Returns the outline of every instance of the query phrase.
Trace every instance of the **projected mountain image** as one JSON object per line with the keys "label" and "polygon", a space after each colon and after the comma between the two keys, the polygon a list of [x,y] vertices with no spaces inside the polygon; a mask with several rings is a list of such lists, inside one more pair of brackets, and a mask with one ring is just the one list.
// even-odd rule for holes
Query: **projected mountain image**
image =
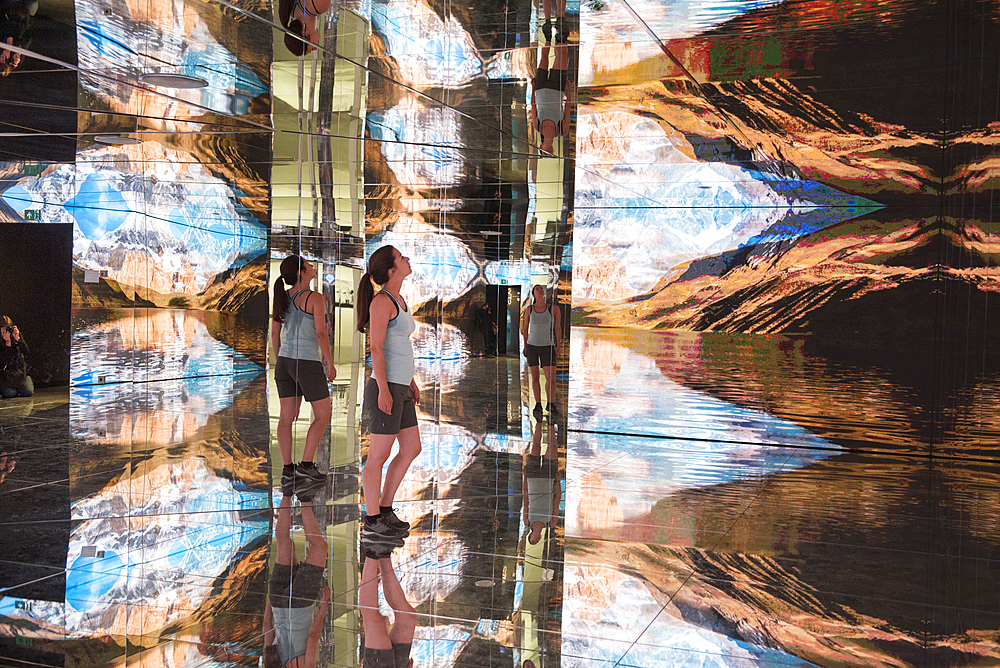
{"label": "projected mountain image", "polygon": [[[797,333],[866,339],[904,335],[931,340],[935,324],[927,310],[946,285],[974,313],[982,312],[989,294],[1000,288],[991,268],[998,263],[993,216],[975,209],[996,188],[998,172],[991,159],[996,122],[976,112],[970,100],[979,95],[996,95],[996,82],[978,84],[980,65],[999,55],[995,44],[948,72],[938,49],[943,15],[925,2],[892,2],[876,11],[862,3],[845,3],[835,11],[819,2],[787,4],[749,3],[741,14],[721,23],[678,14],[673,4],[663,8],[672,18],[653,27],[673,57],[630,46],[636,26],[627,27],[616,8],[583,13],[584,29],[595,32],[597,45],[582,57],[579,121],[573,291],[575,323],[596,325],[756,333]],[[943,93],[945,81],[977,95],[955,102],[943,127],[941,108],[925,102]],[[967,6],[969,21],[986,20],[996,4],[981,2]],[[956,312],[956,331],[987,336],[986,322],[961,323]]]}
{"label": "projected mountain image", "polygon": [[[149,141],[140,146],[113,147],[81,152],[75,164],[54,166],[38,176],[23,176],[10,184],[0,195],[8,206],[22,216],[31,208],[38,211],[42,221],[74,224],[74,265],[81,270],[107,271],[104,282],[99,284],[78,283],[78,306],[121,306],[121,296],[157,305],[217,308],[217,304],[240,305],[250,297],[227,298],[226,291],[251,288],[263,295],[265,266],[252,261],[266,251],[265,227],[241,204],[241,194],[184,153]],[[102,303],[101,293],[111,301]]]}

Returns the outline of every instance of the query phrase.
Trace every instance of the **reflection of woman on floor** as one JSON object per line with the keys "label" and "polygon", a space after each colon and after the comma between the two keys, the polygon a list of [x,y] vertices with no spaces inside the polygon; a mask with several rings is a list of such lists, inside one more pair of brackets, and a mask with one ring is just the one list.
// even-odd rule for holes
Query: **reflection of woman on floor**
{"label": "reflection of woman on floor", "polygon": [[560,350],[562,333],[560,308],[557,304],[547,305],[545,286],[535,284],[532,289],[532,298],[522,317],[522,337],[524,341],[523,353],[527,359],[536,404],[533,412],[538,419],[542,414],[539,366],[545,371],[547,408],[550,414],[558,413],[555,403],[555,367],[558,354]]}
{"label": "reflection of woman on floor", "polygon": [[535,424],[531,448],[524,457],[522,487],[523,501],[523,518],[525,526],[529,531],[527,540],[530,545],[537,545],[545,528],[550,526],[553,530],[557,525],[561,495],[561,485],[558,472],[557,447],[554,423],[549,423],[547,437],[547,445],[544,455],[541,455],[542,421]]}
{"label": "reflection of woman on floor", "polygon": [[[276,563],[270,579],[268,600],[264,617],[264,668],[313,668],[316,664],[316,656],[331,591],[323,580],[328,548],[324,533],[315,520],[311,501],[300,496],[303,528],[308,545],[305,563],[298,563],[295,546],[291,538],[291,495],[285,493],[281,500],[276,526],[276,540],[277,546]],[[313,605],[318,599],[318,611]]]}
{"label": "reflection of woman on floor", "polygon": [[[391,549],[380,552],[367,551],[359,589],[359,600],[364,630],[364,668],[403,668],[412,667],[413,659],[409,658],[416,624],[416,614],[406,597],[399,583],[391,562]],[[379,611],[378,584],[379,575],[386,601],[394,612],[395,619],[390,631],[385,618]]]}
{"label": "reflection of woman on floor", "polygon": [[543,26],[546,36],[546,41],[542,48],[535,76],[532,81],[531,116],[532,125],[542,138],[542,151],[548,154],[553,154],[553,142],[555,137],[565,135],[569,130],[571,118],[571,107],[568,101],[572,97],[573,85],[568,78],[568,54],[562,30],[562,23],[565,10],[565,0],[557,0],[556,41],[554,62],[549,67],[550,51],[553,31],[550,19],[551,15],[551,0],[544,0],[543,6],[547,20]]}
{"label": "reflection of woman on floor", "polygon": [[[316,27],[316,18],[330,9],[331,0],[279,0],[279,17],[281,24],[291,32],[302,37],[309,42],[318,43],[320,39],[320,35]],[[306,55],[314,51],[316,47],[286,33],[284,39],[285,46],[293,55],[300,56]]]}
{"label": "reflection of woman on floor", "polygon": [[[325,317],[325,303],[322,295],[309,289],[311,282],[317,275],[314,266],[295,254],[281,261],[280,276],[275,280],[272,310],[272,344],[277,356],[275,379],[280,405],[277,438],[283,463],[282,485],[288,485],[296,479],[315,482],[324,481],[325,477],[314,465],[313,458],[332,417],[332,408],[327,380],[336,379]],[[310,403],[314,418],[308,430],[302,460],[298,465],[294,464],[293,425],[298,416],[303,396]],[[282,283],[292,286],[286,291]]]}
{"label": "reflection of woman on floor", "polygon": [[3,316],[0,320],[0,373],[0,392],[4,398],[12,398],[17,396],[30,397],[33,393],[33,381],[27,373],[25,358],[28,353],[28,347],[19,330],[8,316]]}
{"label": "reflection of woman on floor", "polygon": [[[414,379],[414,359],[410,336],[415,330],[415,321],[400,293],[403,280],[412,273],[409,260],[392,246],[383,246],[373,253],[368,262],[368,271],[361,279],[356,302],[357,331],[368,333],[371,352],[372,373],[365,390],[364,408],[370,432],[370,444],[362,475],[366,514],[362,530],[365,542],[385,542],[389,539],[397,539],[408,532],[409,524],[399,519],[392,508],[394,496],[411,463],[420,453],[421,445],[415,408],[420,399],[420,391]],[[389,464],[382,487],[382,469],[389,456],[393,444],[398,438],[399,452]],[[381,286],[379,292],[375,293],[374,285]]]}

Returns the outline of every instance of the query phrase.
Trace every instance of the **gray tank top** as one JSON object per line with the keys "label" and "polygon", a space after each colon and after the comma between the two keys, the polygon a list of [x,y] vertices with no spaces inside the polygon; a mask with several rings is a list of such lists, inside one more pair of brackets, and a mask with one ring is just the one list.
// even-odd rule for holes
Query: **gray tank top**
{"label": "gray tank top", "polygon": [[315,328],[314,316],[296,306],[295,299],[307,290],[301,290],[291,297],[282,328],[282,337],[278,356],[292,359],[322,361],[322,356]]}
{"label": "gray tank top", "polygon": [[413,378],[415,372],[413,350],[410,336],[415,330],[415,322],[410,312],[402,308],[393,296],[386,289],[379,292],[386,294],[397,307],[397,315],[388,322],[383,345],[383,350],[385,362],[385,373],[387,382],[405,385],[409,385]]}
{"label": "gray tank top", "polygon": [[551,307],[546,307],[546,310],[540,313],[536,312],[533,303],[529,307],[529,316],[528,335],[526,343],[529,345],[546,347],[554,345],[555,341],[554,336],[554,317],[551,312]]}
{"label": "gray tank top", "polygon": [[283,665],[291,659],[305,655],[307,647],[309,633],[314,620],[315,612],[312,605],[299,608],[288,608],[272,607],[275,635],[275,640]]}

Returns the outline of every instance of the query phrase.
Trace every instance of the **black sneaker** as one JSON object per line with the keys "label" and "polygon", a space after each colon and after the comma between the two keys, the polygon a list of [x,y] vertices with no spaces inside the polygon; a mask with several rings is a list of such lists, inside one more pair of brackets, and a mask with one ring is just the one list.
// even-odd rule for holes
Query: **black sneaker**
{"label": "black sneaker", "polygon": [[400,547],[404,546],[404,540],[403,536],[391,536],[375,533],[366,532],[363,526],[361,544],[364,549],[382,549]]}
{"label": "black sneaker", "polygon": [[394,509],[382,513],[381,516],[382,520],[391,527],[403,530],[408,533],[411,525],[409,523],[402,520],[395,514]]}
{"label": "black sneaker", "polygon": [[322,484],[313,482],[303,482],[298,485],[295,491],[300,503],[312,503],[313,500],[324,491],[324,487]]}
{"label": "black sneaker", "polygon": [[281,480],[281,486],[283,490],[287,487],[293,486],[294,481],[294,466],[291,471],[288,470],[283,467],[282,471]]}
{"label": "black sneaker", "polygon": [[326,481],[327,476],[321,472],[315,465],[305,466],[301,463],[296,464],[294,474],[296,478],[320,482]]}
{"label": "black sneaker", "polygon": [[546,406],[548,413],[552,416],[558,416],[560,413],[557,407],[554,404],[550,403]]}
{"label": "black sneaker", "polygon": [[543,411],[541,403],[536,403],[536,404],[533,410],[533,414],[536,419],[541,419],[543,415]]}
{"label": "black sneaker", "polygon": [[555,36],[555,42],[558,44],[563,44],[567,42],[567,34],[565,31],[563,17],[557,17],[555,23],[555,28],[554,32]]}
{"label": "black sneaker", "polygon": [[377,537],[382,537],[402,540],[402,538],[408,534],[408,531],[389,525],[381,516],[373,523],[369,523],[366,517],[362,522],[362,534],[363,538],[368,536]]}

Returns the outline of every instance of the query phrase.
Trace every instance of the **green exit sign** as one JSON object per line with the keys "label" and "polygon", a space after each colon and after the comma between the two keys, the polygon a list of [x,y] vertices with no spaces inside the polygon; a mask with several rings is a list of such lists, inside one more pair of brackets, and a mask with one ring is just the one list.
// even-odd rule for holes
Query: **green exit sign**
{"label": "green exit sign", "polygon": [[27,176],[36,176],[41,174],[44,170],[45,166],[41,164],[25,164],[23,170],[24,174]]}
{"label": "green exit sign", "polygon": [[41,220],[41,209],[26,209],[23,214],[25,221],[36,221],[36,222]]}

